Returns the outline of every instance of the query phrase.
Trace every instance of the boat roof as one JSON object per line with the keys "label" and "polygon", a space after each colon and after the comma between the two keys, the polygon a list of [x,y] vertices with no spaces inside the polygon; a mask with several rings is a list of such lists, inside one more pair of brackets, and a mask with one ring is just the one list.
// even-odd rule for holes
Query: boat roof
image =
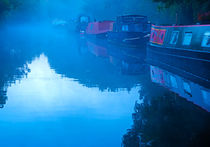
{"label": "boat roof", "polygon": [[210,24],[202,25],[170,25],[172,26],[168,25],[154,25],[154,24],[151,26],[156,27],[161,27],[168,28],[175,27],[173,28],[182,27],[202,27],[203,26],[210,27]]}
{"label": "boat roof", "polygon": [[147,18],[147,16],[141,15],[125,15],[121,16],[118,16],[118,18],[122,17],[120,18],[129,17],[138,17]]}
{"label": "boat roof", "polygon": [[118,16],[117,19],[117,23],[123,23],[127,24],[134,23],[146,23],[147,21],[147,16],[139,15],[126,15],[124,16]]}

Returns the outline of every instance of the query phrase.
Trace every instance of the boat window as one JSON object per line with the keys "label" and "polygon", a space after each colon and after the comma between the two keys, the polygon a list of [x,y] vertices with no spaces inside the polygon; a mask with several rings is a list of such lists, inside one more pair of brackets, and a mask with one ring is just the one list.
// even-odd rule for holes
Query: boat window
{"label": "boat window", "polygon": [[189,83],[185,82],[183,82],[184,92],[190,96],[191,97],[192,97],[192,93],[191,88]]}
{"label": "boat window", "polygon": [[187,46],[191,44],[192,36],[192,32],[185,32],[183,42],[182,44]]}
{"label": "boat window", "polygon": [[123,25],[122,27],[122,31],[126,31],[127,33],[128,29],[128,25]]}
{"label": "boat window", "polygon": [[202,43],[202,45],[200,46],[205,47],[210,47],[210,32],[206,32],[204,35]]}
{"label": "boat window", "polygon": [[142,32],[143,30],[143,24],[133,24],[129,26],[129,31],[132,32]]}
{"label": "boat window", "polygon": [[94,26],[93,22],[90,27],[90,30],[93,30]]}
{"label": "boat window", "polygon": [[174,46],[177,42],[178,41],[179,31],[173,31],[172,34],[170,42],[170,44],[174,44]]}
{"label": "boat window", "polygon": [[170,75],[171,86],[174,88],[178,88],[178,86],[176,78],[174,76]]}
{"label": "boat window", "polygon": [[146,22],[147,22],[147,18],[143,17],[137,17],[136,19],[135,17],[135,22],[141,23]]}
{"label": "boat window", "polygon": [[210,107],[210,92],[206,90],[202,90],[202,94],[204,99],[205,104],[209,105]]}

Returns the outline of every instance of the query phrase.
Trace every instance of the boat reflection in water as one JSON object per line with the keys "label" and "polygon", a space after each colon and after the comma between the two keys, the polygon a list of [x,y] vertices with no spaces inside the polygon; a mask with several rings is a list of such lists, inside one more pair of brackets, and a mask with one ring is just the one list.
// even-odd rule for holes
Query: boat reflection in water
{"label": "boat reflection in water", "polygon": [[88,40],[87,43],[88,50],[93,54],[98,57],[100,57],[107,58],[111,64],[115,66],[120,72],[121,74],[128,75],[137,75],[145,73],[146,69],[145,58],[146,60],[146,48],[142,47],[141,51],[139,48],[137,48],[121,47],[113,45],[107,44],[107,42],[102,40],[97,40],[92,41]]}
{"label": "boat reflection in water", "polygon": [[210,90],[207,88],[206,88],[203,86],[193,82],[182,77],[177,75],[177,74],[169,72],[156,66],[152,66],[151,64],[150,69],[152,82],[160,84],[160,85],[165,87],[190,101],[200,106],[208,111],[210,111]]}
{"label": "boat reflection in water", "polygon": [[133,124],[131,127],[123,137],[122,142],[122,146],[127,147],[139,147],[143,146],[146,147],[151,146],[160,147],[164,147],[191,146],[209,146],[210,126],[209,127],[210,119],[210,114],[197,107],[193,104],[188,102],[180,97],[170,92],[166,92],[159,90],[163,93],[155,96],[150,94],[143,90],[141,90],[140,98],[140,102],[136,103],[134,109],[135,111],[132,115],[133,120]]}
{"label": "boat reflection in water", "polygon": [[[131,68],[129,63],[127,63],[127,57],[119,58],[121,57],[115,57],[110,55],[111,53],[106,43],[102,42],[97,42],[97,43],[83,39],[79,40],[78,52],[75,52],[75,50],[67,50],[58,53],[53,51],[53,47],[48,53],[47,51],[46,56],[48,56],[51,67],[58,73],[67,77],[72,78],[77,81],[81,84],[90,88],[93,87],[98,87],[102,91],[108,90],[113,92],[119,89],[125,89],[129,90],[139,84],[139,78],[134,68]],[[121,65],[119,68],[119,64],[124,64],[122,65],[128,64],[126,67],[129,71],[124,72]],[[136,75],[132,76],[132,75],[126,73],[128,72]],[[114,57],[119,63],[114,62]],[[135,64],[139,64],[136,62],[135,60]],[[123,72],[127,74],[122,74]],[[70,61],[72,62],[65,62]],[[141,64],[141,62],[138,63]]]}
{"label": "boat reflection in water", "polygon": [[[131,129],[128,129],[122,140],[122,146],[127,147],[139,147],[143,146],[145,147],[149,146],[162,147],[193,146],[209,146],[210,144],[208,136],[210,136],[210,114],[206,111],[210,111],[210,103],[209,98],[210,96],[209,89],[203,86],[193,82],[157,66],[149,65],[150,69],[150,73],[152,84],[144,84],[143,88],[139,92],[140,96],[134,107],[135,112],[132,114],[133,122]],[[158,89],[157,84],[162,86]],[[203,112],[203,109],[208,110]],[[152,88],[153,92],[150,92]]]}
{"label": "boat reflection in water", "polygon": [[[132,75],[147,74],[145,59],[149,63],[153,65],[149,65],[149,71],[152,82],[157,83],[184,98],[190,101],[208,111],[210,111],[210,92],[209,87],[210,89],[209,79],[206,79],[209,69],[205,67],[200,67],[200,70],[206,73],[202,76],[197,76],[201,74],[196,72],[197,66],[188,64],[191,68],[191,73],[184,71],[184,69],[179,67],[181,65],[176,65],[175,59],[169,59],[174,61],[172,64],[166,60],[163,62],[159,61],[157,55],[153,54],[150,50],[147,52],[147,59],[146,56],[146,49],[131,48],[127,48],[119,47],[111,45],[107,45],[104,41],[101,43],[97,41],[97,43],[89,42],[88,40],[88,50],[95,55],[100,57],[109,58],[110,63],[114,65],[120,70],[122,74]],[[158,65],[166,68],[165,70],[154,65]],[[196,62],[202,62],[201,60]],[[199,65],[203,63],[198,63]]]}

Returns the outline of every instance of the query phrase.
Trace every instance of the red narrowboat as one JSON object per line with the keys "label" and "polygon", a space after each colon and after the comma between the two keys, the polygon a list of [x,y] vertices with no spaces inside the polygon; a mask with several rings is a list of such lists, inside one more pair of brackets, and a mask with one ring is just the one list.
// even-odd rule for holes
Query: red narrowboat
{"label": "red narrowboat", "polygon": [[108,32],[109,32],[113,30],[113,23],[115,22],[111,21],[103,21],[101,22],[92,22],[88,24],[86,31],[86,35],[89,37],[99,38],[103,39],[106,38]]}

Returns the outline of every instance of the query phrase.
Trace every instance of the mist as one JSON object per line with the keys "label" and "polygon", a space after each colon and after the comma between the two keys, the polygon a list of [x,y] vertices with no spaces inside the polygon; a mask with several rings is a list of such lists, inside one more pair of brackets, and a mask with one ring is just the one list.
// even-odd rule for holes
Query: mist
{"label": "mist", "polygon": [[175,15],[170,12],[170,10],[164,10],[158,11],[158,3],[155,3],[151,0],[131,0],[133,1],[127,0],[76,0],[78,1],[72,0],[26,0],[22,1],[18,0],[19,2],[17,7],[9,12],[8,13],[5,20],[8,22],[17,23],[52,23],[53,20],[58,19],[64,20],[69,22],[70,21],[76,21],[79,15],[89,15],[92,21],[96,19],[100,21],[105,20],[115,20],[117,16],[132,14],[146,15],[152,23],[175,23]]}

